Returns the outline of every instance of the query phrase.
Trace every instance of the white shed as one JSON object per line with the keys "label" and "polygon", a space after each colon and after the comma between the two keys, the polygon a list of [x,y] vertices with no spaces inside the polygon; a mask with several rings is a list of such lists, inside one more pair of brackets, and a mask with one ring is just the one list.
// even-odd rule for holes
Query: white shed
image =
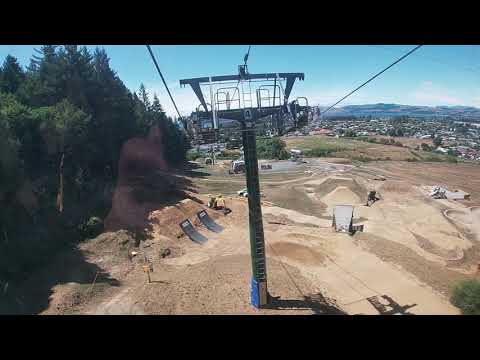
{"label": "white shed", "polygon": [[346,232],[351,233],[353,229],[352,230],[353,224],[353,206],[349,205],[335,205],[333,213],[332,227],[334,227],[337,232]]}

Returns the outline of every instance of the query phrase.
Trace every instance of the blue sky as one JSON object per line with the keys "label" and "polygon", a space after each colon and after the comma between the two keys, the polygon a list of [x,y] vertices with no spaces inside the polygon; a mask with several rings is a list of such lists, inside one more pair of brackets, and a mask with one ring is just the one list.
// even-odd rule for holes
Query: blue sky
{"label": "blue sky", "polygon": [[[393,103],[415,105],[463,105],[480,107],[480,46],[432,46],[426,45],[367,85],[339,105],[378,103]],[[305,81],[295,83],[291,98],[306,96],[312,104],[329,106],[415,46],[413,45],[346,46],[301,45],[252,45],[248,64],[250,72],[305,72]],[[180,88],[178,80],[185,78],[236,73],[238,64],[242,63],[248,46],[218,45],[200,45],[156,46],[152,48],[182,115],[187,115],[199,104],[191,88]],[[174,115],[174,109],[145,47],[140,45],[104,45],[111,60],[111,64],[128,88],[136,91],[142,81],[150,93],[156,92],[169,115]],[[28,65],[34,46],[0,45],[0,59],[10,54],[18,58],[22,65]],[[96,47],[87,45],[92,50]]]}

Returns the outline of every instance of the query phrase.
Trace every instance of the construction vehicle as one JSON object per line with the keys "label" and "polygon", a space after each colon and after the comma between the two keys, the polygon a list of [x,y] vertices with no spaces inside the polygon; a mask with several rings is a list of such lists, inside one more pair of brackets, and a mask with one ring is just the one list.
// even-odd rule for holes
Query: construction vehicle
{"label": "construction vehicle", "polygon": [[291,149],[290,152],[291,156],[290,160],[294,162],[300,162],[301,160],[302,151],[297,149]]}
{"label": "construction vehicle", "polygon": [[235,160],[237,161],[232,161],[231,165],[231,169],[229,170],[229,174],[236,174],[245,172],[245,161],[243,160]]}
{"label": "construction vehicle", "polygon": [[377,192],[374,190],[371,191],[370,190],[368,194],[366,206],[370,206],[375,202],[381,199],[379,198],[381,197],[377,197]]}
{"label": "construction vehicle", "polygon": [[222,195],[218,195],[214,196],[210,194],[207,196],[209,196],[208,207],[215,210],[223,210],[224,214],[226,215],[231,212],[231,208],[230,210],[226,205],[226,201]]}

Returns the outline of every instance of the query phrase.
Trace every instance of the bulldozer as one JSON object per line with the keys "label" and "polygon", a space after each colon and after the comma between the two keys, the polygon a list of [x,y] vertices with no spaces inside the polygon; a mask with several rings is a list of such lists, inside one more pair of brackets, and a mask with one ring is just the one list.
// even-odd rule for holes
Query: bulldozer
{"label": "bulldozer", "polygon": [[377,201],[381,199],[380,194],[375,191],[376,190],[370,190],[368,194],[366,206],[370,206]]}
{"label": "bulldozer", "polygon": [[210,194],[209,193],[208,198],[209,196],[208,207],[215,210],[223,210],[224,215],[226,215],[231,212],[231,208],[230,210],[226,205],[226,201],[222,195],[218,195],[214,196]]}

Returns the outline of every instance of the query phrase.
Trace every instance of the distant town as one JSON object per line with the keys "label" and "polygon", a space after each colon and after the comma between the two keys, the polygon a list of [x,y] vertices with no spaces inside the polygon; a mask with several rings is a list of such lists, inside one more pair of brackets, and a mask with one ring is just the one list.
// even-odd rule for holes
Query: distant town
{"label": "distant town", "polygon": [[336,137],[352,137],[365,138],[378,136],[397,137],[410,137],[428,140],[433,140],[433,146],[426,143],[423,147],[429,147],[431,151],[452,155],[462,159],[480,161],[480,122],[469,121],[468,119],[457,120],[453,118],[444,118],[397,116],[386,116],[382,117],[368,116],[361,117],[347,116],[321,117],[318,111],[315,111],[308,126],[301,131],[297,131],[294,135],[320,135]]}

